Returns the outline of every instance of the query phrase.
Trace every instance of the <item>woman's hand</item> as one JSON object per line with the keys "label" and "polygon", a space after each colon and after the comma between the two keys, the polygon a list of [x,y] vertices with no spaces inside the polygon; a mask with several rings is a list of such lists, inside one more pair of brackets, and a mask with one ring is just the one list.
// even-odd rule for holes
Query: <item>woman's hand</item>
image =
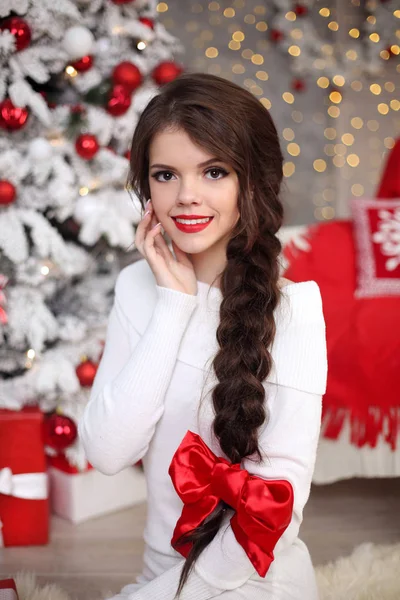
{"label": "woman's hand", "polygon": [[187,255],[172,241],[172,245],[175,255],[173,255],[162,235],[161,227],[155,214],[150,199],[146,206],[146,210],[150,211],[143,217],[136,230],[135,244],[139,252],[147,261],[156,279],[157,285],[168,288],[188,294],[197,295],[197,282],[195,273],[191,262]]}

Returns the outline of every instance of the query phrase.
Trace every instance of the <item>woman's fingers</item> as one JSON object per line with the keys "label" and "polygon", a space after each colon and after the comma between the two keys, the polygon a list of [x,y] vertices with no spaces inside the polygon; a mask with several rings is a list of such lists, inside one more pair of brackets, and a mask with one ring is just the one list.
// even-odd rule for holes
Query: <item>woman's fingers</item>
{"label": "woman's fingers", "polygon": [[155,236],[154,241],[156,247],[162,255],[167,264],[170,264],[171,262],[176,260],[170,249],[163,236],[161,226],[158,229],[158,234]]}
{"label": "woman's fingers", "polygon": [[180,249],[175,243],[172,239],[172,245],[174,252],[177,261],[185,266],[192,268],[192,263],[185,252]]}
{"label": "woman's fingers", "polygon": [[150,226],[153,217],[152,212],[148,213],[148,214],[143,216],[141,220],[136,229],[135,239],[135,243],[136,247],[143,256],[144,254],[144,241]]}

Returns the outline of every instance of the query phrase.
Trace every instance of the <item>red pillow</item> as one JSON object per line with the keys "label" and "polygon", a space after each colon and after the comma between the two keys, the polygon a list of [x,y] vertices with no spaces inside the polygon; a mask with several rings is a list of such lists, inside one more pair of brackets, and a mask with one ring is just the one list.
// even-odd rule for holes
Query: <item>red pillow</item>
{"label": "red pillow", "polygon": [[377,199],[353,198],[351,202],[354,230],[357,267],[357,287],[355,291],[355,297],[375,297],[400,295],[400,199]]}

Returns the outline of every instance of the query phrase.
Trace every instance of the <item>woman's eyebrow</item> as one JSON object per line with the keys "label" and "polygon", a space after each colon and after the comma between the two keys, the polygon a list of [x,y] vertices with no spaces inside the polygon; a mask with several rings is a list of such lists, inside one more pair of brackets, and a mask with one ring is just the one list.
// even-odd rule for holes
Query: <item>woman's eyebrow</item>
{"label": "woman's eyebrow", "polygon": [[[197,167],[203,167],[209,164],[216,162],[224,162],[224,161],[216,157],[209,159],[208,160],[198,164]],[[150,168],[158,168],[169,169],[174,170],[174,167],[165,164],[155,163],[150,166]]]}

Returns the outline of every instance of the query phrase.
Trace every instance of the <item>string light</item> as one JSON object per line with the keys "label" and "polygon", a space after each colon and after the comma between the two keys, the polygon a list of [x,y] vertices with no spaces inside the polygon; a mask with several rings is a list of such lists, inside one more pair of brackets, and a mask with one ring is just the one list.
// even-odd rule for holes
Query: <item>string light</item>
{"label": "string light", "polygon": [[364,193],[364,189],[363,185],[356,183],[351,186],[351,191],[354,196],[359,197],[363,195]]}
{"label": "string light", "polygon": [[325,160],[321,159],[316,159],[315,161],[314,159],[313,166],[314,170],[318,172],[324,172],[326,169],[327,165]]}
{"label": "string light", "polygon": [[68,65],[65,69],[65,74],[72,78],[76,77],[78,75],[78,71],[71,65]]}
{"label": "string light", "polygon": [[382,90],[380,85],[375,83],[370,85],[370,90],[373,94],[378,95],[380,94]]}
{"label": "string light", "polygon": [[294,137],[295,139],[295,134],[293,130],[290,128],[285,128],[282,133],[283,136],[286,141],[293,141]]}
{"label": "string light", "polygon": [[343,86],[345,83],[345,79],[343,76],[339,75],[335,75],[333,78],[333,83],[338,86]]}
{"label": "string light", "polygon": [[322,88],[326,88],[325,89],[329,87],[329,79],[326,77],[322,76],[317,79],[317,85]]}
{"label": "string light", "polygon": [[301,50],[299,46],[295,45],[291,45],[288,49],[288,53],[292,56],[298,56],[301,54]]}
{"label": "string light", "polygon": [[287,145],[287,149],[288,153],[292,156],[298,156],[300,153],[300,146],[296,143],[292,142]]}
{"label": "string light", "polygon": [[364,123],[361,117],[353,117],[350,122],[351,122],[352,127],[356,129],[360,129],[362,128]]}
{"label": "string light", "polygon": [[256,29],[261,32],[264,32],[268,30],[268,26],[266,22],[265,21],[261,21],[256,24]]}
{"label": "string light", "polygon": [[327,111],[330,117],[331,116],[333,118],[338,118],[340,115],[340,111],[339,107],[335,106],[330,106]]}
{"label": "string light", "polygon": [[354,143],[355,139],[354,136],[350,133],[344,133],[341,138],[344,145],[345,144],[346,146],[350,146]]}
{"label": "string light", "polygon": [[349,154],[346,159],[348,164],[352,167],[356,167],[359,165],[360,161],[359,156],[355,154]]}
{"label": "string light", "polygon": [[301,123],[303,120],[303,115],[300,111],[296,110],[293,110],[291,114],[293,121],[295,121],[297,123]]}
{"label": "string light", "polygon": [[355,39],[359,38],[360,34],[360,32],[357,28],[353,28],[349,31],[349,35],[353,38]]}
{"label": "string light", "polygon": [[245,38],[245,34],[241,31],[235,31],[237,32],[233,33],[232,38],[235,41],[240,42],[244,41]]}
{"label": "string light", "polygon": [[292,176],[295,172],[295,165],[293,162],[289,161],[287,162],[285,162],[283,166],[283,175],[288,178]]}
{"label": "string light", "polygon": [[252,63],[256,65],[261,65],[264,63],[264,59],[262,55],[260,54],[253,54],[253,55],[251,58]]}
{"label": "string light", "polygon": [[260,99],[260,101],[267,110],[271,109],[272,104],[270,100],[267,98],[264,97]]}
{"label": "string light", "polygon": [[324,135],[327,139],[332,140],[333,140],[336,138],[337,134],[336,129],[332,128],[326,128],[324,131]]}
{"label": "string light", "polygon": [[228,18],[232,18],[234,17],[236,13],[234,9],[232,8],[226,8],[223,13],[224,17]]}
{"label": "string light", "polygon": [[378,103],[377,109],[380,114],[384,115],[388,114],[389,110],[389,106],[385,103],[380,103],[379,105]]}
{"label": "string light", "polygon": [[282,95],[283,100],[287,103],[289,104],[293,104],[294,100],[294,96],[292,93],[288,92],[284,92]]}
{"label": "string light", "polygon": [[162,13],[167,12],[169,8],[167,3],[163,2],[159,2],[157,6],[157,12]]}
{"label": "string light", "polygon": [[210,47],[206,49],[205,54],[207,58],[217,58],[219,53],[217,48],[213,47]]}
{"label": "string light", "polygon": [[324,17],[329,17],[331,13],[330,12],[329,8],[325,7],[319,10],[319,14]]}

